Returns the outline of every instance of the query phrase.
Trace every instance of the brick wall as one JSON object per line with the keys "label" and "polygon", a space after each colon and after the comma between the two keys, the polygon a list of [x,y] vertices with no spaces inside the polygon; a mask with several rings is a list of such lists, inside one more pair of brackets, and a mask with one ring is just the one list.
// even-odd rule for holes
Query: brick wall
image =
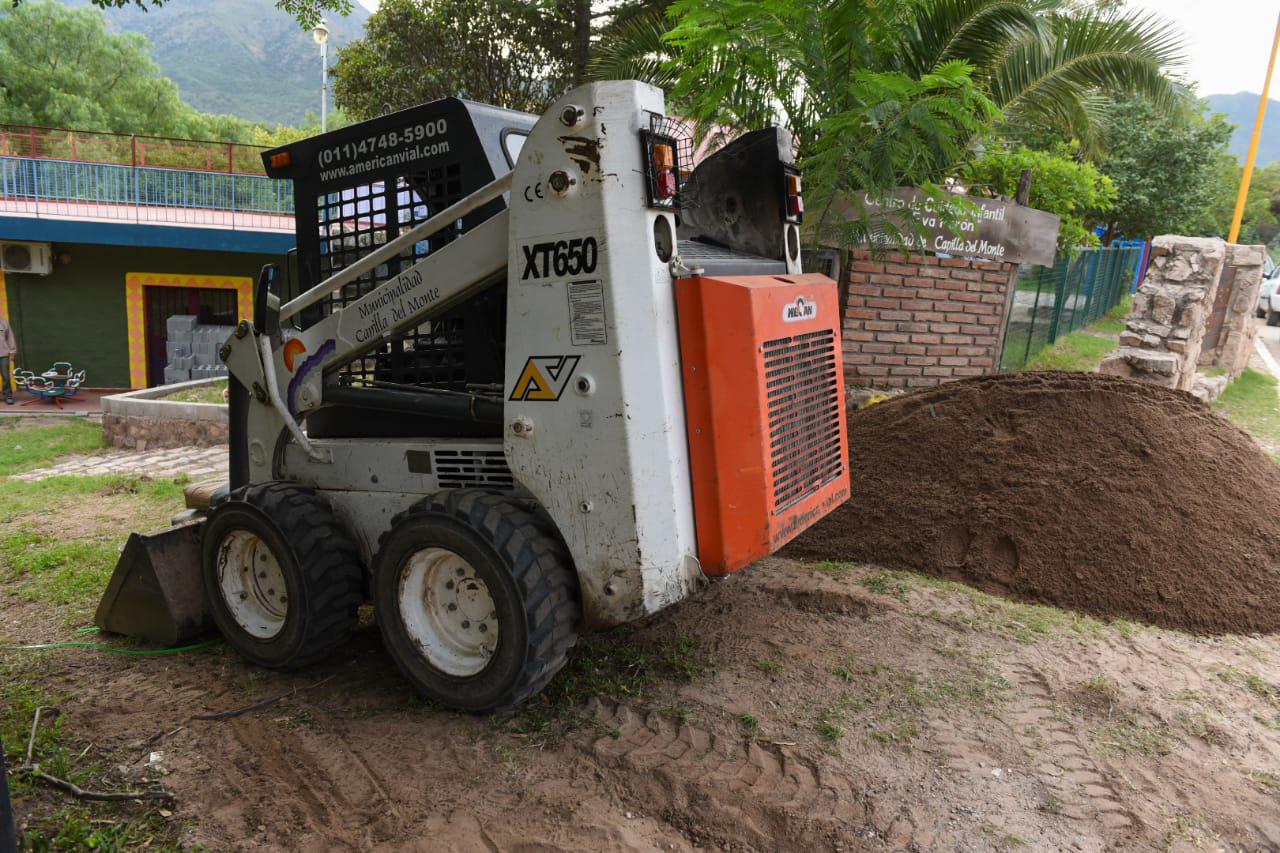
{"label": "brick wall", "polygon": [[1018,270],[1015,264],[919,256],[888,255],[875,259],[855,253],[847,273],[843,344],[846,381],[850,384],[901,387],[923,386],[996,371],[999,366],[1009,301]]}

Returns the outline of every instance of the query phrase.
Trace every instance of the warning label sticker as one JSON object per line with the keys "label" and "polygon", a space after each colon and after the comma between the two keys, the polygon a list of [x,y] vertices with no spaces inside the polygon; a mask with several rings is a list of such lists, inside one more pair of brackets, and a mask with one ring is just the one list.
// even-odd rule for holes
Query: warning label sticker
{"label": "warning label sticker", "polygon": [[571,336],[571,343],[576,346],[607,344],[607,336],[603,286],[601,280],[569,281],[567,287]]}

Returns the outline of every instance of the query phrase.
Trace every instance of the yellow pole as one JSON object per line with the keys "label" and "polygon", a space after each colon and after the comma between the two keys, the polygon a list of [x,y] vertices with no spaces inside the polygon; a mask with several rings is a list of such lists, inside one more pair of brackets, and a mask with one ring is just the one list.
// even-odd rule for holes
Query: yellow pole
{"label": "yellow pole", "polygon": [[1268,94],[1277,55],[1277,51],[1280,47],[1280,16],[1277,17],[1277,24],[1264,85],[1261,95],[1249,150],[1247,156],[1238,193],[1232,222],[1227,242],[1234,244],[1238,238],[1255,163],[1268,100]]}

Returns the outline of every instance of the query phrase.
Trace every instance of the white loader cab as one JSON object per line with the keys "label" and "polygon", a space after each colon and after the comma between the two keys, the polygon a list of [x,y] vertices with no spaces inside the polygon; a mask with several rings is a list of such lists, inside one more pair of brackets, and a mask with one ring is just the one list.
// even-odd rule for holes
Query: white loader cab
{"label": "white loader cab", "polygon": [[[787,132],[775,128],[749,133],[693,168],[679,124],[666,119],[662,91],[643,83],[617,80],[578,87],[537,117],[453,99],[433,102],[264,153],[267,172],[295,183],[297,253],[260,276],[253,317],[243,319],[221,352],[231,374],[231,481],[181,528],[188,559],[145,536],[125,555],[98,614],[102,627],[136,634],[141,609],[169,640],[211,621],[244,657],[263,666],[291,669],[323,658],[346,640],[361,603],[371,600],[387,650],[416,689],[447,706],[480,713],[513,706],[541,689],[563,665],[580,631],[618,625],[653,613],[776,550],[848,497],[849,483],[837,292],[831,279],[800,271],[801,184]],[[150,572],[164,592],[162,605],[130,606],[130,576]],[[183,584],[202,600],[169,592]]]}

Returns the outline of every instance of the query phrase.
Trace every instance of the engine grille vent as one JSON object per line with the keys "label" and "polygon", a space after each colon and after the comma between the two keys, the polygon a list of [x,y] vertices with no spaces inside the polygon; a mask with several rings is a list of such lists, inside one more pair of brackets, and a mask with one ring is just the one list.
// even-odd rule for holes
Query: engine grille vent
{"label": "engine grille vent", "polygon": [[482,488],[507,491],[514,489],[514,481],[502,450],[452,449],[438,449],[433,452],[434,468],[440,488]]}
{"label": "engine grille vent", "polygon": [[766,341],[762,349],[765,373],[775,514],[779,513],[843,474],[844,454],[841,446],[838,344],[832,329]]}

